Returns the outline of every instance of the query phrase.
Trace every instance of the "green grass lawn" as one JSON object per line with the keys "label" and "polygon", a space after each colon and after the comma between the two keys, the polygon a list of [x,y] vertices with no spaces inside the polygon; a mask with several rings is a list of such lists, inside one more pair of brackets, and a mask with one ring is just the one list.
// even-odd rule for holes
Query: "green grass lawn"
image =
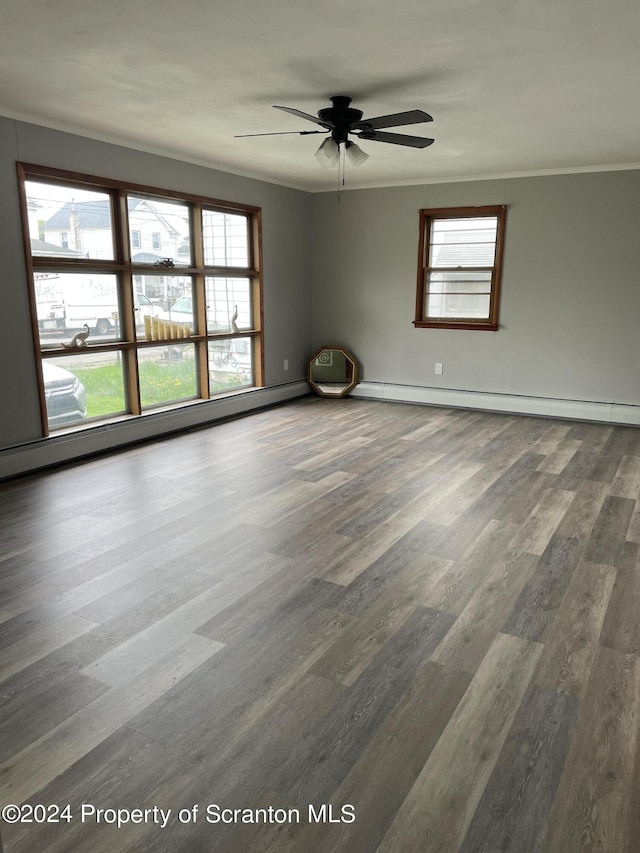
{"label": "green grass lawn", "polygon": [[[164,363],[144,361],[139,364],[142,406],[150,406],[173,402],[195,396],[196,392],[195,364],[191,359],[177,361],[168,361]],[[118,362],[94,367],[76,367],[74,372],[85,387],[87,394],[87,417],[94,417],[119,413],[125,410],[122,366]]]}
{"label": "green grass lawn", "polygon": [[[139,373],[141,389],[141,400],[143,407],[155,406],[175,402],[197,396],[195,366],[192,359],[186,358],[181,360],[161,362],[142,360],[139,364]],[[85,387],[87,395],[87,416],[91,418],[121,413],[125,411],[123,376],[121,364],[114,362],[92,367],[74,367],[73,371]],[[250,379],[229,373],[225,379],[211,379],[211,392],[216,393],[251,384]]]}
{"label": "green grass lawn", "polygon": [[195,365],[193,359],[179,359],[181,360],[163,362],[143,361],[139,362],[139,375],[142,407],[174,402],[196,396],[197,391]]}
{"label": "green grass lawn", "polygon": [[122,366],[115,363],[96,367],[78,367],[74,366],[73,371],[85,388],[87,395],[87,417],[93,417],[120,412],[124,411],[124,396]]}

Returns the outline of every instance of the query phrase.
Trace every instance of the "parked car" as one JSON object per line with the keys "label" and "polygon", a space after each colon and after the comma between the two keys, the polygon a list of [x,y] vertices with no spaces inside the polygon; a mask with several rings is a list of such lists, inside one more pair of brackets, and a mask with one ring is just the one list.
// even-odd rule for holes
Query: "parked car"
{"label": "parked car", "polygon": [[[167,310],[157,314],[158,319],[180,323],[187,323],[194,327],[194,310],[192,297],[189,294],[178,298]],[[210,333],[215,332],[230,332],[230,326],[208,321],[208,330]]]}
{"label": "parked car", "polygon": [[188,323],[193,325],[193,304],[191,296],[181,296],[169,308],[167,311],[163,311],[157,314],[158,319],[181,323]]}
{"label": "parked car", "polygon": [[69,425],[81,421],[87,417],[85,388],[77,377],[69,371],[45,359],[42,363],[44,386],[48,422],[50,429],[63,425]]}

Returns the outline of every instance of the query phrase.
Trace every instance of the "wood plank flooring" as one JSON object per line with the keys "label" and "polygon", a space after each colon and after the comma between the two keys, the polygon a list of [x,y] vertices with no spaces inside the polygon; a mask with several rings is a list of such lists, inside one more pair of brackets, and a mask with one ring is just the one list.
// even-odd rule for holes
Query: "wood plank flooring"
{"label": "wood plank flooring", "polygon": [[[355,400],[307,398],[250,416],[60,469],[0,484],[0,804],[23,804],[23,823],[0,822],[5,853],[200,852],[383,853],[638,853],[640,838],[640,429]],[[35,804],[64,809],[57,822],[44,822]],[[239,811],[232,822],[216,821],[216,807]]]}

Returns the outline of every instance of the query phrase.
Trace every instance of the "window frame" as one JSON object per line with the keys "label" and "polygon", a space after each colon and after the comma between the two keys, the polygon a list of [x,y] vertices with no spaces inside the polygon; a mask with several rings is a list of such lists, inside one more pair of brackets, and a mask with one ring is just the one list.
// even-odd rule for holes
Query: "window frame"
{"label": "window frame", "polygon": [[[497,331],[499,327],[499,317],[506,218],[506,205],[486,205],[482,206],[446,208],[428,208],[419,210],[419,240],[415,319],[413,324],[417,328],[428,328],[451,329]],[[489,267],[435,267],[430,265],[431,233],[433,221],[452,219],[477,218],[485,216],[496,217],[496,234],[494,264]],[[459,270],[472,271],[491,271],[491,282],[489,314],[488,318],[476,320],[470,317],[436,318],[427,316],[428,292],[428,274],[433,271],[445,272]]]}
{"label": "window frame", "polygon": [[[126,413],[88,419],[54,432],[75,431],[103,425],[110,421],[143,416],[162,410],[180,408],[231,394],[243,393],[264,385],[263,311],[261,207],[73,172],[18,161],[17,168],[33,339],[40,401],[42,433],[45,438],[52,432],[48,423],[42,364],[43,359],[71,355],[70,350],[59,345],[41,345],[34,277],[39,272],[111,273],[117,277],[120,308],[120,340],[91,338],[82,352],[109,353],[120,352],[123,360]],[[161,273],[191,278],[194,303],[194,331],[184,343],[194,344],[197,397],[142,409],[138,371],[138,352],[161,345],[158,341],[138,338],[134,310],[135,276],[156,275]],[[43,182],[108,194],[110,198],[114,247],[114,260],[32,256],[26,188],[27,181]],[[142,263],[131,261],[135,250],[130,239],[127,197],[138,194],[160,201],[175,202],[188,207],[192,250],[188,264],[160,270],[152,263]],[[250,282],[253,311],[251,329],[213,333],[207,332],[205,278],[214,275],[245,276]],[[202,212],[205,208],[245,216],[247,221],[249,259],[247,267],[206,267],[202,242]],[[211,341],[250,337],[253,347],[252,384],[212,393],[208,348]]]}

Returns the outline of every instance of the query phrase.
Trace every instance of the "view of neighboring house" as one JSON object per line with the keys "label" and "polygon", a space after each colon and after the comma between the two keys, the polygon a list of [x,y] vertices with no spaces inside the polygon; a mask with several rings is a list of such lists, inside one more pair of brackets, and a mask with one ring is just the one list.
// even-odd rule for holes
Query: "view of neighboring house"
{"label": "view of neighboring house", "polygon": [[57,241],[47,242],[44,237],[45,233],[44,222],[40,217],[40,213],[43,209],[43,206],[31,196],[27,194],[27,208],[29,224],[32,255],[59,257],[78,257],[79,253]]}
{"label": "view of neighboring house", "polygon": [[[143,264],[153,264],[165,258],[171,258],[176,265],[188,265],[190,260],[188,242],[184,241],[188,230],[182,214],[183,208],[176,206],[176,213],[163,211],[151,199],[131,197],[128,200],[130,245],[133,261]],[[110,202],[108,198],[85,201],[66,201],[60,209],[44,222],[44,236],[47,242],[89,258],[113,258]],[[137,292],[158,300],[174,298],[182,293],[182,288],[179,282],[167,280],[164,275],[156,276],[139,275],[134,277]]]}
{"label": "view of neighboring house", "polygon": [[[37,268],[37,258],[62,258],[113,259],[115,252],[112,235],[111,200],[104,195],[79,191],[80,198],[70,198],[65,188],[61,188],[55,200],[42,195],[42,185],[32,185],[27,201],[31,249],[36,265],[34,277],[37,317],[40,330],[72,329],[86,321],[104,334],[114,328],[119,307],[116,280],[111,276],[99,276],[74,273],[63,273]],[[186,266],[191,263],[185,207],[133,196],[128,198],[130,248],[134,262],[151,266],[166,258],[171,258],[176,266]],[[186,292],[190,294],[190,278],[165,274],[162,270],[156,273],[134,275],[136,299],[150,298],[161,309]],[[141,316],[150,311],[137,303]]]}
{"label": "view of neighboring house", "polygon": [[[120,310],[117,278],[98,272],[70,272],[37,267],[38,258],[81,258],[89,260],[113,260],[115,256],[112,201],[107,193],[27,181],[27,204],[32,255],[34,259],[34,278],[38,324],[41,331],[75,329],[87,324],[99,335],[115,331]],[[192,276],[175,274],[182,268],[192,265],[188,206],[181,203],[129,194],[127,198],[128,212],[129,249],[133,263],[142,267],[133,273],[134,296],[138,319],[155,311],[171,311],[174,303],[182,297],[180,304],[192,316]],[[202,216],[203,246],[207,265],[244,268],[248,266],[246,217],[207,209]],[[220,328],[232,328],[232,320],[243,328],[251,325],[250,285],[247,276],[229,277],[211,275],[206,279],[208,322]],[[174,271],[162,268],[148,270],[168,258],[178,268]]]}
{"label": "view of neighboring house", "polygon": [[84,202],[67,202],[52,216],[44,222],[44,232],[47,241],[66,249],[70,249],[88,258],[104,258],[113,257],[113,248],[111,244],[110,211],[110,203],[107,199]]}

